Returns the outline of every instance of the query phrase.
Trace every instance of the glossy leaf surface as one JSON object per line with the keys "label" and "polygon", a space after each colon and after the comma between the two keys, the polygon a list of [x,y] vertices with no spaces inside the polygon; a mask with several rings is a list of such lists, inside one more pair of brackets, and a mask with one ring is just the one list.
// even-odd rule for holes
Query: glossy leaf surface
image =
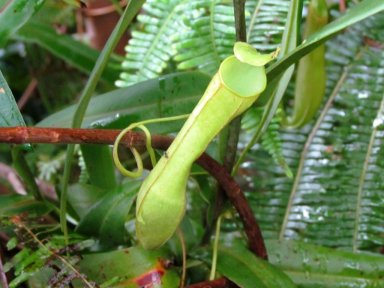
{"label": "glossy leaf surface", "polygon": [[[247,288],[252,288],[256,287],[265,288],[292,288],[296,287],[287,275],[266,261],[257,257],[251,252],[240,242],[236,241],[227,246],[219,246],[218,253],[217,271],[221,274],[229,279],[240,287]],[[206,255],[205,260],[210,262],[210,256]]]}
{"label": "glossy leaf surface", "polygon": [[[382,27],[384,14],[380,14],[350,28],[333,40],[327,43],[328,76],[326,93],[329,103],[315,126],[309,125],[299,130],[288,129],[282,130],[283,150],[288,163],[295,171],[296,177],[295,181],[287,179],[280,168],[270,163],[261,151],[252,153],[251,161],[247,163],[250,170],[255,169],[266,179],[262,182],[254,180],[255,189],[250,189],[249,198],[261,224],[264,235],[268,238],[284,237],[292,239],[302,239],[313,243],[353,249],[377,249],[383,245],[382,234],[383,219],[382,196],[382,158],[381,148],[382,139],[381,112],[383,93],[382,49],[364,45],[359,48],[367,32],[375,41],[383,41]],[[343,44],[348,49],[339,49]]]}
{"label": "glossy leaf surface", "polygon": [[105,287],[117,287],[121,288],[126,287],[130,288],[143,287],[160,287],[169,288],[178,287],[179,283],[178,275],[173,270],[166,267],[170,260],[169,256],[160,250],[156,251],[147,251],[138,247],[132,247],[116,251],[83,255],[83,259],[79,265],[79,269],[97,283],[101,284],[108,280],[112,279],[111,283]]}
{"label": "glossy leaf surface", "polygon": [[[172,74],[140,83],[128,88],[119,89],[99,96],[92,99],[83,122],[83,127],[104,127],[123,128],[135,122],[147,119],[172,116],[189,113],[202,95],[210,79],[207,75],[196,72],[188,72],[184,73]],[[37,125],[52,127],[69,127],[74,111],[74,107],[72,106],[63,110],[48,117]],[[160,125],[156,126],[158,133],[168,131],[170,126]],[[172,127],[180,127],[179,123]]]}
{"label": "glossy leaf surface", "polygon": [[[71,65],[86,73],[90,73],[99,55],[99,52],[80,42],[67,35],[58,34],[55,30],[48,25],[40,23],[36,21],[30,21],[21,29],[17,33],[14,37],[15,39],[24,41],[28,43],[34,43],[46,49],[59,58],[65,61]],[[113,84],[119,73],[118,62],[112,57],[103,74],[102,79],[111,84]]]}
{"label": "glossy leaf surface", "polygon": [[18,108],[12,92],[9,87],[3,75],[0,70],[0,127],[23,126],[25,126],[25,124],[21,114]]}
{"label": "glossy leaf surface", "polygon": [[121,244],[127,241],[127,234],[124,226],[134,202],[136,194],[141,182],[137,181],[138,182],[130,182],[129,185],[123,186],[123,189],[115,192],[106,193],[100,200],[91,207],[83,217],[77,227],[77,231],[80,233],[91,236],[97,236],[104,245],[111,246]]}
{"label": "glossy leaf surface", "polygon": [[5,8],[0,14],[0,47],[4,46],[10,36],[11,36],[19,29],[37,12],[44,2],[44,0],[12,0]]}
{"label": "glossy leaf surface", "polygon": [[355,253],[326,248],[297,241],[267,241],[267,246],[271,263],[272,263],[285,271],[299,287],[325,287],[333,288],[346,287],[354,288],[365,287],[384,287],[384,260],[382,256],[362,253]]}

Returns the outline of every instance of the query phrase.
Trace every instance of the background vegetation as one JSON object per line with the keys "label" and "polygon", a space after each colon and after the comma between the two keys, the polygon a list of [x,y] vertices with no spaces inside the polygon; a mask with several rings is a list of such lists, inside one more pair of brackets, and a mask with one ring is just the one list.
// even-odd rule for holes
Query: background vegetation
{"label": "background vegetation", "polygon": [[[248,0],[245,4],[246,36],[248,42],[262,52],[271,52],[282,47],[278,61],[267,68],[269,87],[258,102],[242,118],[240,130],[234,125],[208,148],[209,155],[226,165],[231,163],[224,156],[233,154],[231,141],[240,133],[236,159],[242,159],[236,177],[257,219],[267,246],[269,262],[262,260],[246,249],[241,221],[228,201],[223,199],[214,179],[199,167],[193,167],[188,189],[187,214],[181,225],[188,253],[186,285],[207,281],[212,262],[213,229],[218,215],[223,215],[217,261],[215,287],[384,287],[384,261],[382,255],[384,240],[383,162],[384,20],[384,3],[378,0],[328,2],[330,24],[304,41],[300,39],[307,15],[307,2],[282,0]],[[101,53],[90,47],[89,32],[83,32],[78,1],[0,0],[0,126],[77,127],[100,129],[100,139],[106,136],[109,129],[120,129],[142,120],[190,113],[223,59],[232,53],[233,44],[240,32],[236,30],[233,2],[224,0],[152,0],[130,1],[124,13],[116,1],[110,1],[122,16]],[[146,251],[136,245],[134,233],[134,199],[142,181],[122,177],[116,172],[108,145],[88,145],[68,146],[47,144],[1,145],[0,164],[0,232],[1,244],[0,287],[143,287],[150,277],[153,287],[178,287],[183,273],[183,254],[179,239],[175,236],[160,250]],[[324,99],[314,118],[302,128],[285,127],[286,116],[292,114],[295,98],[295,72],[287,68],[316,47],[326,42],[326,87]],[[21,142],[7,139],[11,134],[27,143],[33,142],[26,129],[0,130],[1,142]],[[148,125],[152,134],[176,134],[182,122]],[[122,57],[111,52],[127,27],[131,38]],[[131,156],[122,148],[121,156],[127,166],[134,167]],[[316,82],[309,72],[305,81]],[[312,63],[313,74],[321,66]]]}

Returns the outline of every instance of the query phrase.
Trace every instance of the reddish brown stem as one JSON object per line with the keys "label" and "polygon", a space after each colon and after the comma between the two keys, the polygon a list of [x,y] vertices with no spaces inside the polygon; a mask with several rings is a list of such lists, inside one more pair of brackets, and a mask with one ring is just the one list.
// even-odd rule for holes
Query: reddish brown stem
{"label": "reddish brown stem", "polygon": [[28,85],[26,89],[17,103],[19,110],[23,110],[24,107],[30,99],[38,84],[38,82],[36,78],[33,78]]}
{"label": "reddish brown stem", "polygon": [[[120,130],[79,129],[55,128],[18,127],[13,127],[9,128],[0,128],[0,142],[17,144],[30,143],[75,144],[113,144]],[[240,187],[223,166],[204,152],[196,162],[211,174],[223,188],[227,196],[238,212],[243,223],[245,232],[248,238],[248,244],[251,251],[261,258],[267,259],[267,253],[261,231],[254,215]],[[145,146],[145,134],[134,132],[128,132],[123,138],[121,143],[131,147]],[[152,135],[152,146],[157,149],[166,150],[174,139],[164,136]]]}
{"label": "reddish brown stem", "polygon": [[210,281],[202,282],[195,284],[193,284],[186,287],[188,288],[238,288],[238,286],[226,278],[220,278]]}
{"label": "reddish brown stem", "polygon": [[343,13],[346,11],[346,4],[345,0],[339,0],[339,10],[342,14]]}

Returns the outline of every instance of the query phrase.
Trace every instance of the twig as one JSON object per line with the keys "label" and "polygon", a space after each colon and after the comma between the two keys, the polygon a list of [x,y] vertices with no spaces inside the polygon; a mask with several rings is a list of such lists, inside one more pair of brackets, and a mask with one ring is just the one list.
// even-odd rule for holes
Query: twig
{"label": "twig", "polygon": [[247,36],[246,32],[245,11],[245,4],[246,0],[233,0],[234,10],[235,21],[236,35],[236,40],[246,42]]}
{"label": "twig", "polygon": [[0,281],[1,287],[6,288],[8,288],[9,287],[6,275],[4,269],[2,259],[2,253],[3,255],[2,250],[0,245]]}
{"label": "twig", "polygon": [[346,9],[346,4],[345,0],[339,0],[339,10],[341,13],[345,13]]}
{"label": "twig", "polygon": [[19,110],[22,110],[27,103],[30,99],[33,94],[33,93],[37,86],[38,82],[36,78],[32,78],[24,92],[17,103]]}
{"label": "twig", "polygon": [[[61,128],[16,127],[9,128],[0,128],[0,142],[21,144],[26,143],[80,144],[113,144],[120,130],[77,129]],[[211,174],[223,188],[227,196],[238,212],[243,223],[245,232],[248,238],[248,244],[251,251],[261,258],[267,259],[267,254],[261,232],[254,215],[241,189],[224,166],[223,166],[204,152],[196,162]],[[145,135],[137,132],[128,132],[122,139],[121,143],[131,147],[145,147]],[[169,146],[173,139],[169,137],[152,135],[152,146],[157,149],[166,150]]]}
{"label": "twig", "polygon": [[238,288],[238,286],[226,278],[221,278],[214,280],[210,281],[202,282],[195,284],[193,284],[186,287],[190,288]]}

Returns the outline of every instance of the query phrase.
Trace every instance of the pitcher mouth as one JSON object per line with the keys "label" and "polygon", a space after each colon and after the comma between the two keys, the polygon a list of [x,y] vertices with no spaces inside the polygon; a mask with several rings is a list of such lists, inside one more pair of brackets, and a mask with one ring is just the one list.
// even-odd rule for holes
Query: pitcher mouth
{"label": "pitcher mouth", "polygon": [[221,81],[225,87],[235,94],[241,97],[251,97],[259,95],[265,89],[267,81],[265,72],[265,68],[262,66],[254,66],[241,61],[235,56],[230,56],[224,60],[220,66],[219,70],[219,74]]}

